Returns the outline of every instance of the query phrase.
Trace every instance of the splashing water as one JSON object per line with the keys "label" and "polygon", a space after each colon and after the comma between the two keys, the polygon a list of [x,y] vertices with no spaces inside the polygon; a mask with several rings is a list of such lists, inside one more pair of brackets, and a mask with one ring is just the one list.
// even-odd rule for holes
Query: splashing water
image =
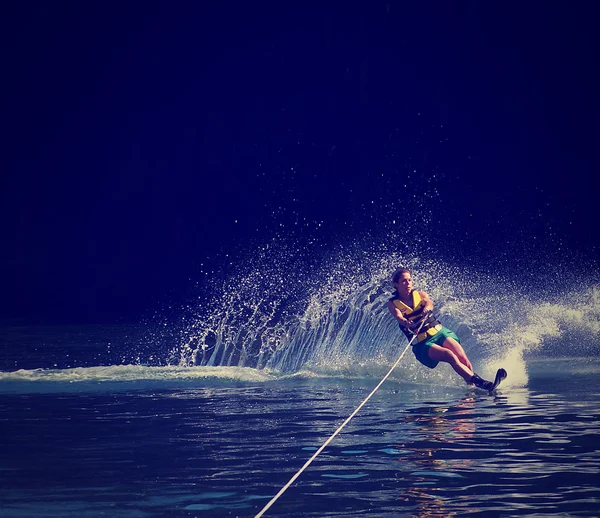
{"label": "splashing water", "polygon": [[[561,282],[543,280],[540,272],[554,273],[553,268],[535,269],[534,274],[513,268],[507,273],[484,273],[472,266],[451,265],[441,260],[423,260],[415,255],[381,246],[340,246],[336,253],[316,247],[299,250],[280,239],[261,246],[236,266],[234,273],[216,273],[209,284],[210,296],[196,294],[194,302],[184,306],[173,305],[170,318],[166,312],[143,328],[142,336],[132,333],[132,341],[119,342],[117,329],[103,354],[101,337],[81,343],[80,333],[49,347],[39,340],[55,341],[54,333],[31,338],[30,350],[49,352],[45,362],[43,358],[30,370],[0,373],[0,380],[11,381],[4,390],[40,390],[28,382],[56,391],[67,382],[93,390],[96,383],[128,384],[192,383],[199,378],[205,383],[239,381],[264,382],[289,377],[381,378],[404,349],[406,340],[385,306],[392,292],[390,276],[399,265],[412,269],[416,288],[429,292],[435,303],[435,313],[444,325],[457,333],[477,373],[490,379],[498,367],[506,368],[510,375],[502,386],[523,386],[528,383],[527,362],[530,357],[592,357],[600,353],[600,292],[595,271],[561,273]],[[445,363],[432,370],[420,365],[409,351],[391,377],[397,380],[420,384],[463,387],[463,382]],[[435,254],[413,243],[405,250],[420,250],[430,258]],[[523,285],[523,278],[535,279],[534,285]],[[94,353],[87,357],[81,355],[91,347]]]}
{"label": "splashing water", "polygon": [[[359,376],[379,376],[396,359],[406,342],[385,305],[391,294],[390,275],[400,265],[412,268],[416,288],[426,290],[436,302],[436,313],[445,326],[455,330],[478,373],[489,378],[501,365],[511,372],[507,384],[522,385],[527,383],[525,356],[539,353],[571,356],[598,352],[600,292],[594,284],[582,279],[570,284],[571,291],[556,293],[524,288],[509,278],[480,274],[470,268],[447,265],[440,261],[423,261],[417,257],[390,252],[386,248],[353,250],[342,248],[334,259],[313,258],[311,262],[279,242],[263,247],[256,256],[245,262],[236,274],[220,286],[212,285],[213,290],[221,295],[199,309],[188,306],[178,328],[177,346],[171,349],[167,363],[181,366],[248,367],[273,372],[306,375]],[[418,365],[415,359],[408,356],[394,376],[415,382],[448,382],[448,373],[442,368],[430,370]]]}

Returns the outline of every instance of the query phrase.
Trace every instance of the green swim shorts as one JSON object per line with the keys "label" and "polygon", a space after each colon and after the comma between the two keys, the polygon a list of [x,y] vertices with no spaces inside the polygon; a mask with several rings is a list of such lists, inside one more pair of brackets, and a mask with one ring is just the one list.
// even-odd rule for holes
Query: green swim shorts
{"label": "green swim shorts", "polygon": [[436,367],[440,362],[430,359],[428,354],[430,346],[435,344],[438,345],[442,345],[446,338],[450,337],[460,343],[460,340],[456,334],[446,327],[442,327],[442,329],[428,339],[418,343],[412,346],[413,352],[417,360],[424,365],[432,369]]}

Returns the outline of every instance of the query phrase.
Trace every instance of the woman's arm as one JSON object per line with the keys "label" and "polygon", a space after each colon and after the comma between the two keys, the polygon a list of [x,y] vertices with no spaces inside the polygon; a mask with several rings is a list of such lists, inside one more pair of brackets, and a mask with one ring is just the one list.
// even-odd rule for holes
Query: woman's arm
{"label": "woman's arm", "polygon": [[387,306],[389,310],[392,314],[399,322],[401,326],[406,327],[409,325],[409,321],[404,317],[399,309],[390,301],[388,301]]}
{"label": "woman's arm", "polygon": [[423,303],[423,311],[426,312],[432,312],[434,308],[434,305],[432,300],[427,293],[423,291],[419,291],[420,296]]}

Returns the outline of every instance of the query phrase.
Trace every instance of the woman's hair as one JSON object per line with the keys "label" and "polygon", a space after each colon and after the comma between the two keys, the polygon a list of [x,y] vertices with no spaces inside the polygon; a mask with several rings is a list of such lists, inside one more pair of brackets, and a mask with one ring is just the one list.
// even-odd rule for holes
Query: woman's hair
{"label": "woman's hair", "polygon": [[393,273],[392,278],[392,284],[395,284],[399,282],[401,278],[402,274],[407,273],[411,274],[410,270],[406,268],[399,268]]}

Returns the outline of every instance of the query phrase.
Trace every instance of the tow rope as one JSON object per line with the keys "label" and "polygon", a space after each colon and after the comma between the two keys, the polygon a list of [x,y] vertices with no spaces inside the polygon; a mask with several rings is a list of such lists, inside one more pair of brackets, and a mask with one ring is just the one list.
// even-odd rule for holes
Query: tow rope
{"label": "tow rope", "polygon": [[383,378],[372,391],[360,404],[354,411],[322,445],[313,455],[291,478],[281,489],[263,508],[254,518],[260,518],[279,498],[294,482],[301,474],[316,458],[341,431],[360,410],[376,392],[387,379],[398,365],[407,351],[419,333],[424,324],[424,319],[421,323],[417,331],[407,345],[394,364]]}

